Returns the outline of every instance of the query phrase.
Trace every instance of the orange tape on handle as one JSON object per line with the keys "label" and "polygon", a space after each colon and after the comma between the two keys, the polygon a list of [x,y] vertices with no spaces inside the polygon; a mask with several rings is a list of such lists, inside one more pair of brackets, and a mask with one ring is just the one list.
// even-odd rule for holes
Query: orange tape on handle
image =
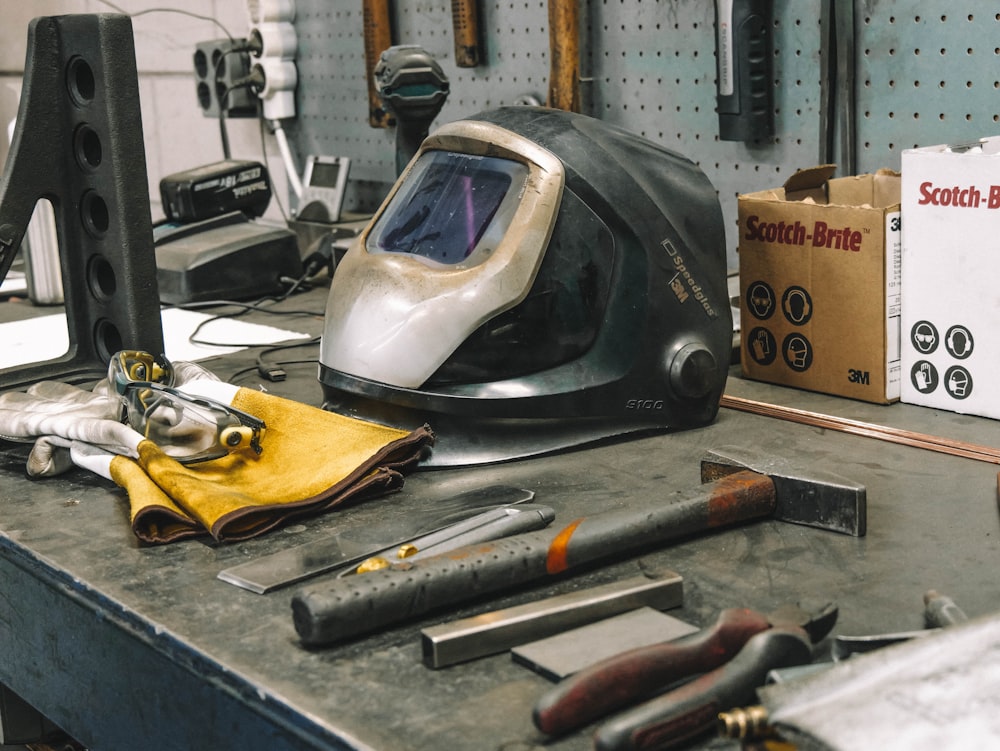
{"label": "orange tape on handle", "polygon": [[571,537],[584,518],[581,518],[574,521],[560,532],[552,542],[548,550],[546,561],[546,569],[548,574],[552,575],[560,573],[569,568],[568,559],[568,548]]}

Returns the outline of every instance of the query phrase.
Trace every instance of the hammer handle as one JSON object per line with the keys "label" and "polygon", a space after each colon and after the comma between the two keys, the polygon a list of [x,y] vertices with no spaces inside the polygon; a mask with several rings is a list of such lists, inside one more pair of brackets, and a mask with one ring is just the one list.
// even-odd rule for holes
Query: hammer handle
{"label": "hammer handle", "polygon": [[580,112],[580,43],[579,0],[548,0],[549,45],[550,49],[550,71],[547,103],[549,107],[574,112]]}
{"label": "hammer handle", "polygon": [[713,670],[733,658],[752,636],[771,627],[767,616],[751,610],[734,608],[722,611],[713,626],[681,640],[640,647],[607,658],[565,679],[544,694],[535,706],[533,719],[539,730],[550,735],[560,735],[574,730],[620,709],[650,697],[683,678]]}
{"label": "hammer handle", "polygon": [[393,125],[393,121],[383,106],[375,85],[374,70],[382,53],[392,45],[392,33],[389,0],[363,0],[363,33],[369,108],[369,123],[371,127],[387,128]]}
{"label": "hammer handle", "polygon": [[470,68],[475,67],[481,62],[479,19],[477,0],[452,0],[452,16],[456,65],[461,68]]}
{"label": "hammer handle", "polygon": [[404,562],[379,571],[341,578],[330,584],[303,589],[292,598],[294,626],[304,644],[319,645],[333,643],[418,616],[437,608],[454,604],[561,573],[577,566],[671,541],[716,528],[770,515],[775,505],[774,484],[767,476],[744,470],[672,498],[579,518],[561,529],[527,533],[489,543],[474,545],[410,563]]}

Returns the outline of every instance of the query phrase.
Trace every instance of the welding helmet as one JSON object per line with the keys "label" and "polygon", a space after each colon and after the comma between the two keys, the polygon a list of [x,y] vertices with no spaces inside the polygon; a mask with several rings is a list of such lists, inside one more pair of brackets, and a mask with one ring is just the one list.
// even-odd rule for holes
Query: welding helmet
{"label": "welding helmet", "polygon": [[377,212],[336,268],[329,295],[318,370],[327,409],[397,426],[429,423],[439,438],[426,466],[457,466],[521,458],[636,432],[695,427],[711,422],[716,415],[731,356],[732,322],[727,293],[724,227],[717,193],[696,164],[622,129],[585,116],[545,108],[506,107],[443,126],[426,139]]}

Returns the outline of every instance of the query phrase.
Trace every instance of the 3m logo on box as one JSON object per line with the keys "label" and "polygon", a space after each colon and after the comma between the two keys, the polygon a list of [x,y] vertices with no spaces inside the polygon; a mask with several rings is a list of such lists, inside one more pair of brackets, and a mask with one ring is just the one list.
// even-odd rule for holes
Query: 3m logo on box
{"label": "3m logo on box", "polygon": [[888,172],[832,180],[833,167],[823,166],[795,174],[782,188],[740,196],[741,362],[746,377],[879,403],[894,401],[899,397],[899,174]]}

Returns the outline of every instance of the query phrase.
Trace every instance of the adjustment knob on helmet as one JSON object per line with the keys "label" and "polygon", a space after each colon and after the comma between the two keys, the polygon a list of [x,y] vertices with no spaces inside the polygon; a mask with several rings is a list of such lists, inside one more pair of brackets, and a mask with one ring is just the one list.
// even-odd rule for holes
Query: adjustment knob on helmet
{"label": "adjustment knob on helmet", "polygon": [[689,343],[681,348],[674,356],[669,369],[670,384],[674,392],[680,397],[695,399],[706,396],[718,383],[717,369],[718,363],[712,352],[701,343]]}

